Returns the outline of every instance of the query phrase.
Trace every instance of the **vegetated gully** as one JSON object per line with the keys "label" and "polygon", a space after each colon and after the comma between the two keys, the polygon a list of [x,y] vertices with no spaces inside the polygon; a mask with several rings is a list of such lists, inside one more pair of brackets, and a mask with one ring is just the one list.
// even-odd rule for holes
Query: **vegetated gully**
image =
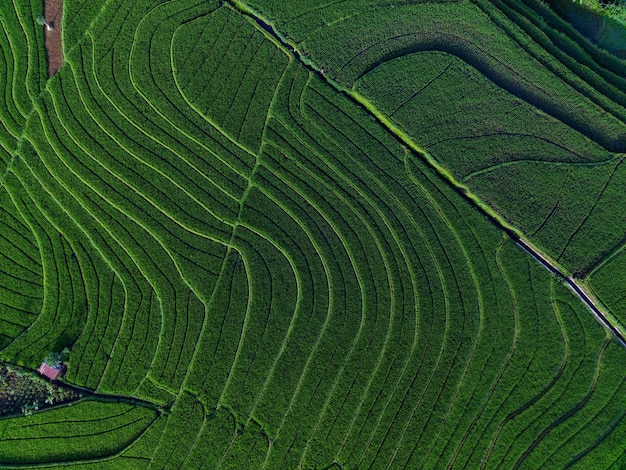
{"label": "vegetated gully", "polygon": [[[488,211],[477,196],[469,192],[467,188],[447,174],[443,170],[424,150],[416,148],[415,142],[407,141],[408,137],[403,135],[391,128],[374,112],[357,99],[352,93],[335,82],[331,82],[333,88],[338,88],[352,100],[369,114],[404,146],[407,146],[420,155],[423,159],[447,184],[451,185],[456,192],[466,199],[486,216],[488,220],[509,236],[525,251],[549,271],[561,279],[583,302],[591,311],[599,322],[612,333],[621,345],[626,348],[626,336],[619,327],[612,323],[608,316],[598,308],[596,300],[586,293],[573,278],[565,275],[562,270],[545,255],[540,252],[523,239],[519,233],[503,219],[491,211]],[[225,0],[224,2],[232,7],[237,11],[253,20],[266,32],[276,40],[306,68],[326,81],[330,82],[321,69],[316,68],[312,62],[302,57],[295,44],[290,43],[267,22],[245,4],[237,0]]]}

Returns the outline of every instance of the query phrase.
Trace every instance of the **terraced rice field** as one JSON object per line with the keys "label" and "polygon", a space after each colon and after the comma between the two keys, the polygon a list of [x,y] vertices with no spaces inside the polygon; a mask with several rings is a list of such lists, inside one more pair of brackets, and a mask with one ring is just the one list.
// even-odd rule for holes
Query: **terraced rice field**
{"label": "terraced rice field", "polygon": [[71,346],[67,381],[123,400],[88,400],[0,422],[0,464],[76,468],[618,468],[624,464],[626,351],[563,282],[515,244],[516,229],[568,273],[576,273],[611,311],[610,321],[620,325],[623,218],[614,217],[625,145],[623,64],[599,53],[540,6],[476,1],[425,3],[358,1],[276,2],[65,0],[63,8],[63,67],[48,80],[43,28],[37,25],[38,6],[22,0],[0,7],[4,100],[0,106],[1,185],[0,192],[0,359],[35,367],[48,352]]}

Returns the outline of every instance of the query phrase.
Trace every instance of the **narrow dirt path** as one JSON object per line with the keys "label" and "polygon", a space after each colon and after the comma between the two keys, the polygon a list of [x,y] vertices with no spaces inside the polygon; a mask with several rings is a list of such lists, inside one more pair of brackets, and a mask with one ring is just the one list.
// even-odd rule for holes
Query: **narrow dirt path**
{"label": "narrow dirt path", "polygon": [[61,31],[62,5],[62,0],[45,0],[44,17],[50,28],[45,27],[45,46],[47,51],[48,63],[48,72],[49,76],[54,75],[63,64],[62,40]]}

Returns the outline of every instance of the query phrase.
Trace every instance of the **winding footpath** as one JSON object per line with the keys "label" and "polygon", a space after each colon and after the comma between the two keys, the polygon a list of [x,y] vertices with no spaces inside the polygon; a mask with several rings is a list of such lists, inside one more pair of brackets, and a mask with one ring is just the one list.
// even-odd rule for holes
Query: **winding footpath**
{"label": "winding footpath", "polygon": [[395,125],[364,97],[328,78],[323,70],[306,57],[302,56],[296,45],[278,32],[274,26],[243,2],[239,0],[224,0],[230,7],[253,20],[307,69],[320,77],[344,93],[360,106],[403,145],[422,157],[456,192],[469,201],[479,210],[496,226],[510,237],[525,251],[548,270],[564,281],[568,286],[587,306],[601,324],[611,332],[622,346],[626,348],[626,335],[618,324],[611,319],[599,308],[596,300],[581,288],[573,277],[566,276],[557,265],[523,239],[523,235],[463,184],[456,179],[424,149],[418,146],[413,139]]}

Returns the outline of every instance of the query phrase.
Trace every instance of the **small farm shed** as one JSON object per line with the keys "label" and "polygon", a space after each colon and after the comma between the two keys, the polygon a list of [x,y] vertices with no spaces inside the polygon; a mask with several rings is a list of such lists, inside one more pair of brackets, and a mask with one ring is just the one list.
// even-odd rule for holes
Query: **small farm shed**
{"label": "small farm shed", "polygon": [[52,380],[57,380],[57,379],[61,373],[61,365],[54,367],[50,366],[44,362],[43,362],[38,370],[40,374]]}

